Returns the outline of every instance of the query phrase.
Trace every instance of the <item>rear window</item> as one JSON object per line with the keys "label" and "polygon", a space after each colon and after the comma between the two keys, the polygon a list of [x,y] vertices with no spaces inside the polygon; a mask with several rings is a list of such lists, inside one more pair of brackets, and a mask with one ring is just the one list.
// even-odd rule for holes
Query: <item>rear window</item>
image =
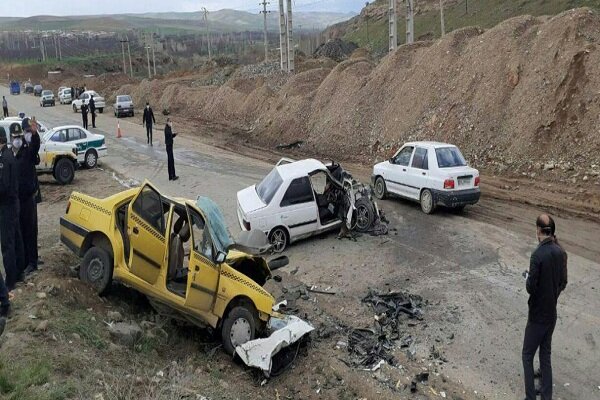
{"label": "rear window", "polygon": [[268,205],[271,201],[274,196],[279,189],[283,181],[279,173],[275,167],[256,187],[257,194],[264,204]]}
{"label": "rear window", "polygon": [[436,156],[439,169],[440,168],[447,168],[465,166],[467,165],[465,160],[459,149],[455,147],[449,147],[445,148],[440,148],[436,149]]}
{"label": "rear window", "polygon": [[52,93],[53,92],[49,90],[45,90],[41,93],[44,95],[51,95]]}
{"label": "rear window", "polygon": [[117,102],[126,102],[131,101],[131,100],[130,96],[118,96],[117,98]]}

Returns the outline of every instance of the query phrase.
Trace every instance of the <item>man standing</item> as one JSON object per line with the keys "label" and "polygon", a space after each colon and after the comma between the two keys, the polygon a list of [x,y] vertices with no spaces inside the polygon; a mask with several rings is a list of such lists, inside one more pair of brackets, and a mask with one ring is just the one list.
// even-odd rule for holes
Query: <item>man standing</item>
{"label": "man standing", "polygon": [[9,117],[8,106],[7,101],[5,97],[6,96],[2,96],[2,102],[3,114],[4,118]]}
{"label": "man standing", "polygon": [[522,358],[524,373],[526,400],[536,400],[533,361],[536,352],[539,348],[539,355],[541,375],[541,395],[543,400],[552,400],[552,392],[551,341],[557,318],[557,301],[560,294],[565,288],[567,284],[567,254],[558,244],[554,235],[555,231],[555,223],[549,215],[543,214],[537,218],[536,224],[537,230],[538,247],[531,256],[529,273],[525,273],[527,291],[530,295],[528,303],[529,311],[522,352]]}
{"label": "man standing", "polygon": [[24,254],[24,274],[28,275],[37,270],[38,262],[37,239],[37,211],[36,196],[38,189],[38,182],[36,170],[37,159],[40,146],[40,138],[37,131],[37,123],[34,118],[30,120],[26,118],[22,121],[25,128],[25,133],[13,133],[13,151],[18,172],[19,188],[18,186],[19,208],[19,224],[23,242]]}
{"label": "man standing", "polygon": [[82,103],[81,107],[82,119],[83,127],[84,129],[88,129],[88,106],[84,103]]}
{"label": "man standing", "polygon": [[[15,233],[15,227],[17,223],[17,199],[18,195],[17,182],[17,175],[15,170],[14,159],[10,150],[7,146],[7,133],[3,127],[0,127],[0,242],[4,268],[8,279],[10,274],[16,270]],[[3,332],[10,307],[9,290],[0,272],[0,335]]]}
{"label": "man standing", "polygon": [[174,159],[173,152],[173,138],[177,136],[177,134],[172,132],[172,123],[170,119],[171,118],[167,118],[167,123],[164,130],[165,138],[165,143],[167,155],[169,180],[175,181],[180,178],[175,173]]}
{"label": "man standing", "polygon": [[145,125],[147,133],[147,137],[148,143],[151,147],[153,145],[152,142],[152,131],[153,123],[156,123],[152,108],[150,107],[149,102],[147,102],[143,114],[143,126]]}
{"label": "man standing", "polygon": [[92,94],[91,97],[89,101],[89,110],[91,114],[92,122],[92,127],[95,128],[96,128],[95,122],[96,114],[96,108],[95,104],[94,97]]}

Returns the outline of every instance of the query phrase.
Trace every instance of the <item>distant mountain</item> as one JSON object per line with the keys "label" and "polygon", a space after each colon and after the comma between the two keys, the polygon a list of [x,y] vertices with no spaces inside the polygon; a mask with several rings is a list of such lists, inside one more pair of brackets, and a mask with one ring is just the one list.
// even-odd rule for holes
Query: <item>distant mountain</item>
{"label": "distant mountain", "polygon": [[[182,13],[171,12],[163,13],[125,14],[77,16],[37,16],[25,18],[0,18],[0,30],[91,30],[120,31],[130,29],[139,29],[152,31],[175,32],[195,31],[205,29],[202,12],[190,12]],[[263,18],[262,14],[236,10],[225,9],[209,13],[208,19],[212,30],[219,32],[232,32],[255,31],[263,29]],[[353,17],[355,13],[323,12],[299,11],[294,12],[294,20],[296,28],[321,30],[331,25],[348,20]],[[278,13],[272,12],[268,14],[268,29],[273,32],[279,29]]]}

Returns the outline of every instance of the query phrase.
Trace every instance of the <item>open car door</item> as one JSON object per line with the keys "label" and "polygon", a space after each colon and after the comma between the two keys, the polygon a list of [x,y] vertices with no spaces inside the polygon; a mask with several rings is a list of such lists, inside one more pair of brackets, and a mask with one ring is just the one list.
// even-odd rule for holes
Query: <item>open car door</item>
{"label": "open car door", "polygon": [[167,218],[170,208],[170,203],[165,201],[156,189],[146,182],[141,188],[134,199],[130,204],[128,209],[127,228],[130,244],[130,269],[131,273],[151,284],[155,283],[164,264],[166,245],[165,233]]}
{"label": "open car door", "polygon": [[189,261],[188,284],[185,305],[191,308],[203,311],[208,311],[212,309],[215,299],[220,276],[219,265],[214,261],[216,256],[210,233],[206,226],[204,218],[200,213],[187,206],[192,228],[192,236],[193,244]]}

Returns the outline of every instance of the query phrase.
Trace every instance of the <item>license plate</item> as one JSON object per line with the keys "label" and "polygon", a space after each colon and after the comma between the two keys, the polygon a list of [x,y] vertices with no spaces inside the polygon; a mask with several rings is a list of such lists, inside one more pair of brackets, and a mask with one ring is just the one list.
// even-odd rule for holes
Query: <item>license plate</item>
{"label": "license plate", "polygon": [[458,186],[469,186],[470,184],[471,179],[469,178],[458,178]]}

